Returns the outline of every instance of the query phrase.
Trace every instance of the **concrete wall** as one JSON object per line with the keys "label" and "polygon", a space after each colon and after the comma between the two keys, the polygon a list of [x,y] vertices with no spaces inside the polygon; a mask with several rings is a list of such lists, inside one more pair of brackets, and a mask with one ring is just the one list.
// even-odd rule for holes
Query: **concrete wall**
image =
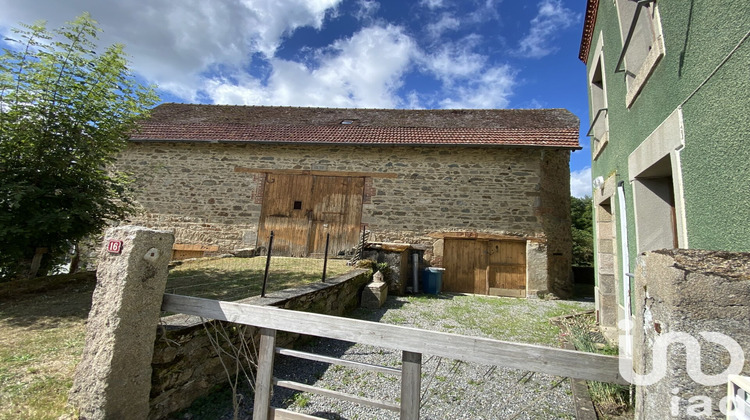
{"label": "concrete wall", "polygon": [[[691,250],[649,252],[639,257],[636,274],[636,297],[634,341],[634,364],[637,372],[643,374],[651,372],[655,364],[664,363],[666,367],[664,377],[652,385],[637,387],[636,404],[636,418],[650,419],[685,418],[725,418],[719,411],[719,403],[726,394],[726,377],[720,385],[708,386],[691,379],[687,366],[698,366],[705,375],[716,375],[727,369],[732,360],[738,360],[742,352],[746,358],[741,374],[750,375],[750,300],[750,254]],[[696,339],[700,347],[700,357],[688,357],[684,345],[670,345],[664,358],[653,355],[655,343],[677,333],[684,333]],[[721,346],[708,341],[700,335],[705,332],[718,332],[736,341],[743,350],[731,352]]]}
{"label": "concrete wall", "polygon": [[518,236],[546,241],[548,279],[551,285],[540,288],[566,291],[570,283],[569,150],[456,147],[380,147],[174,143],[133,142],[118,158],[118,168],[134,175],[142,211],[132,221],[146,226],[174,230],[177,243],[199,243],[219,246],[221,252],[255,245],[262,202],[264,174],[235,172],[235,167],[276,170],[305,170],[393,174],[398,178],[367,177],[361,221],[373,232],[372,241],[426,244],[425,258],[430,262],[434,255],[433,245],[440,242],[440,232],[474,232]]}
{"label": "concrete wall", "polygon": [[[162,318],[154,348],[152,368],[150,411],[149,418],[160,419],[187,407],[196,399],[209,393],[215,386],[228,381],[222,362],[207,335],[206,330],[199,318],[183,315],[175,315]],[[369,271],[356,270],[350,273],[318,283],[270,294],[264,298],[256,297],[238,301],[244,303],[334,315],[341,315],[357,307],[360,292],[371,277]],[[296,341],[304,338],[296,334],[278,333],[277,346],[292,347]],[[238,325],[223,323],[225,330],[236,344],[240,341],[241,330]],[[244,333],[247,340],[259,340],[257,328],[247,327]],[[223,361],[233,368],[234,362],[225,357]],[[225,348],[231,347],[224,341]]]}

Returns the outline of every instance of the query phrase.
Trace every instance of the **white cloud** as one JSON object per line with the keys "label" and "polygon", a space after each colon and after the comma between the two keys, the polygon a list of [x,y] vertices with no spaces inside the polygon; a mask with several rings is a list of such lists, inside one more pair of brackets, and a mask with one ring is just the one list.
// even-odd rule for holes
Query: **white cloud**
{"label": "white cloud", "polygon": [[475,8],[467,17],[469,21],[476,23],[481,23],[499,19],[500,17],[498,12],[496,3],[499,3],[499,0],[475,0],[473,4]]}
{"label": "white cloud", "polygon": [[374,0],[358,0],[357,5],[357,9],[354,15],[358,20],[363,21],[371,21],[377,12],[380,7],[380,3]]}
{"label": "white cloud", "polygon": [[495,65],[488,63],[488,56],[474,52],[475,46],[479,44],[480,38],[475,34],[453,43],[447,43],[432,53],[422,53],[418,58],[419,63],[423,70],[432,75],[441,82],[442,86],[439,98],[423,98],[422,102],[427,102],[426,105],[444,108],[506,108],[509,103],[509,98],[516,83],[516,71],[508,64]]}
{"label": "white cloud", "polygon": [[341,0],[218,0],[207,2],[200,0],[181,0],[179,6],[167,0],[132,0],[127,2],[88,0],[42,0],[28,1],[0,0],[0,28],[17,27],[19,22],[30,23],[45,17],[50,28],[58,27],[86,10],[99,22],[104,31],[100,36],[100,45],[109,45],[118,42],[125,44],[135,69],[148,80],[159,84],[161,88],[187,100],[195,100],[202,73],[207,72],[217,65],[225,67],[240,67],[247,65],[252,53],[261,53],[268,57],[272,57],[283,38],[304,25],[320,29],[328,12],[334,11]]}
{"label": "white cloud", "polygon": [[446,7],[445,2],[445,0],[420,0],[419,4],[433,10]]}
{"label": "white cloud", "polygon": [[581,198],[585,196],[591,196],[592,192],[591,167],[586,167],[580,170],[571,172],[570,186],[571,190],[571,195],[575,197]]}
{"label": "white cloud", "polygon": [[461,42],[445,44],[438,50],[431,54],[424,54],[420,58],[424,66],[445,84],[452,85],[454,80],[462,78],[471,78],[479,74],[485,65],[486,57],[473,52],[472,43],[468,42]]}
{"label": "white cloud", "polygon": [[[348,107],[410,107],[496,108],[507,106],[515,83],[516,71],[508,65],[490,63],[487,55],[476,53],[484,40],[478,35],[469,35],[460,40],[444,41],[446,33],[460,29],[470,20],[441,10],[451,7],[450,0],[421,0],[421,5],[430,9],[434,20],[426,29],[435,36],[426,41],[439,46],[423,50],[406,29],[376,19],[380,4],[375,0],[358,0],[355,14],[366,26],[348,37],[321,47],[302,47],[295,58],[277,56],[277,50],[296,29],[306,27],[323,30],[326,23],[336,17],[341,0],[215,0],[209,3],[201,0],[181,0],[179,7],[166,0],[132,0],[128,2],[107,2],[95,0],[40,0],[28,1],[0,0],[0,35],[21,22],[31,22],[47,16],[50,28],[56,28],[78,16],[81,10],[89,10],[104,30],[100,37],[100,45],[123,43],[132,60],[132,68],[147,81],[157,83],[161,89],[186,102],[210,101],[216,103]],[[437,86],[412,90],[399,97],[407,74],[418,79],[439,81]],[[495,6],[493,0],[478,0],[474,3],[486,17]],[[254,76],[247,72],[252,67]]]}
{"label": "white cloud", "polygon": [[564,7],[561,0],[544,0],[538,4],[538,14],[532,19],[529,33],[520,40],[517,54],[531,58],[540,58],[554,52],[558,49],[550,44],[559,31],[572,26],[579,20],[579,16],[571,10]]}
{"label": "white cloud", "polygon": [[449,13],[444,13],[439,20],[433,23],[426,24],[426,30],[429,35],[433,38],[438,38],[444,33],[449,30],[457,30],[460,26],[460,21]]}
{"label": "white cloud", "polygon": [[459,84],[455,84],[452,88],[447,89],[448,96],[439,103],[442,108],[461,108],[465,109],[474,108],[506,108],[509,104],[509,98],[512,94],[512,90],[515,85],[515,71],[508,65],[502,65],[483,70],[477,77],[466,80]]}
{"label": "white cloud", "polygon": [[319,62],[315,69],[300,63],[279,59],[271,59],[272,72],[265,86],[256,80],[246,78],[235,83],[220,79],[211,80],[206,87],[207,93],[215,103],[244,104],[264,104],[306,106],[391,108],[400,105],[396,92],[401,85],[401,77],[411,64],[416,53],[416,44],[400,27],[389,25],[384,27],[374,26],[362,29],[350,38],[337,41],[330,47],[318,54]]}

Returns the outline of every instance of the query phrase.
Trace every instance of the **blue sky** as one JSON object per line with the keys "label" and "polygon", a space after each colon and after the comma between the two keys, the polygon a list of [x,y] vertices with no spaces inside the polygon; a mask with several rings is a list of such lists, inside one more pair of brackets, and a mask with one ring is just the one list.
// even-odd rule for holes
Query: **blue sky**
{"label": "blue sky", "polygon": [[[98,0],[0,0],[0,31],[7,36],[11,27],[44,19],[52,29],[88,10],[104,30],[100,38],[101,44],[124,43],[134,70],[141,79],[158,85],[162,101],[219,104],[387,108],[567,108],[581,119],[582,137],[588,128],[585,66],[577,59],[586,1],[582,0],[513,1],[509,0],[186,0],[175,1],[155,0],[102,1]],[[581,137],[582,150],[571,154],[571,190],[576,197],[591,193],[589,139]]]}

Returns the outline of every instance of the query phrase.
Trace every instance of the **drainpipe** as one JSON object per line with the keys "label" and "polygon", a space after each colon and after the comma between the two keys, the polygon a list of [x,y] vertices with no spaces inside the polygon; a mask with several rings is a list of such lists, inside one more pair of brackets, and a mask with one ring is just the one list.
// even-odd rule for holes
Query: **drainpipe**
{"label": "drainpipe", "polygon": [[419,277],[418,273],[419,265],[419,254],[420,253],[416,252],[412,254],[413,276],[413,291],[415,294],[418,293],[418,283]]}
{"label": "drainpipe", "polygon": [[631,304],[631,289],[630,284],[632,275],[630,272],[630,267],[628,243],[628,238],[624,183],[622,181],[618,183],[617,191],[619,206],[620,238],[620,247],[622,251],[621,276],[623,290],[624,308],[624,314],[627,325],[625,333],[625,357],[632,358],[632,340],[633,326],[631,324],[632,313]]}

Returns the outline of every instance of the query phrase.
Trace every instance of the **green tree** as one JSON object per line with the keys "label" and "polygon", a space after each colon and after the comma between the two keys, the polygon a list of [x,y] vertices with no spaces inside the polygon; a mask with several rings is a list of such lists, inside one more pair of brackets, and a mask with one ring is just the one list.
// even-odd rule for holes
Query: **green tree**
{"label": "green tree", "polygon": [[15,48],[5,49],[0,57],[0,239],[0,279],[21,275],[38,248],[46,248],[48,252],[41,272],[76,242],[103,229],[108,222],[122,218],[132,211],[133,205],[126,176],[113,170],[111,165],[118,151],[125,147],[128,136],[137,123],[158,100],[153,87],[140,84],[129,70],[122,44],[115,44],[98,53],[96,42],[99,26],[86,12],[74,20],[50,32],[43,22],[14,29],[15,39],[7,39]]}
{"label": "green tree", "polygon": [[587,196],[583,198],[571,197],[571,210],[573,250],[572,252],[573,258],[572,265],[579,266],[593,266],[593,223],[592,198]]}

